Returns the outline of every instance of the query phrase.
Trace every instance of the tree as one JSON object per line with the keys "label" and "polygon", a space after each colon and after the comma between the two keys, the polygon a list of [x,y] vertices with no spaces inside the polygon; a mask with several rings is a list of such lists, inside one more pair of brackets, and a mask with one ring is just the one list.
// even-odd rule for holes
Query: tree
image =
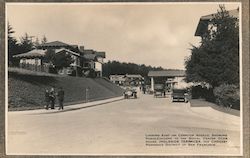
{"label": "tree", "polygon": [[13,55],[19,54],[20,53],[19,50],[19,46],[16,39],[12,36],[13,32],[14,34],[15,32],[12,27],[9,23],[8,21],[8,65],[12,65],[17,66],[18,64],[18,60],[14,58],[13,59]]}
{"label": "tree", "polygon": [[42,44],[48,43],[46,42],[48,41],[46,36],[44,35],[41,41],[41,45]]}
{"label": "tree", "polygon": [[40,45],[40,42],[37,36],[34,43],[34,47],[35,45],[36,47]]}
{"label": "tree", "polygon": [[25,32],[24,37],[23,35],[20,39],[20,46],[21,52],[19,53],[25,53],[33,49],[34,48],[34,44],[32,40],[32,36],[30,36],[26,33]]}
{"label": "tree", "polygon": [[210,27],[207,31],[202,38],[201,43],[199,47],[192,46],[191,51],[191,55],[185,62],[187,75],[185,79],[189,82],[200,82],[207,83],[214,87],[218,86],[222,84],[234,84],[239,85],[239,26],[238,19],[229,15],[229,13],[224,6],[219,6],[218,12],[211,20]]}
{"label": "tree", "polygon": [[45,54],[45,62],[46,62],[54,66],[57,71],[65,67],[69,67],[71,63],[75,62],[74,61],[74,60],[71,56],[70,54],[63,52],[57,53],[56,54],[54,49],[48,49],[46,53]]}
{"label": "tree", "polygon": [[149,71],[152,70],[163,70],[163,68],[161,67],[154,67],[143,65],[145,64],[140,65],[133,63],[129,63],[114,61],[108,61],[108,62],[103,64],[103,76],[108,77],[113,74],[140,74],[140,75],[145,77],[147,76]]}

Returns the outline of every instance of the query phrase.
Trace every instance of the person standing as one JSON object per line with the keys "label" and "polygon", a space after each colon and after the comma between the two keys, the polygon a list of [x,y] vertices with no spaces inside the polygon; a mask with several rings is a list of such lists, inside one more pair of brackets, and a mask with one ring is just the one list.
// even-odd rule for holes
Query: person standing
{"label": "person standing", "polygon": [[49,96],[51,105],[51,109],[55,109],[55,91],[53,87],[52,87],[50,91],[50,92]]}
{"label": "person standing", "polygon": [[47,88],[45,91],[45,99],[46,107],[45,105],[46,110],[48,110],[50,102],[50,97],[49,99],[50,95],[49,90]]}
{"label": "person standing", "polygon": [[58,110],[62,109],[63,111],[64,106],[63,108],[64,94],[64,89],[63,91],[62,87],[60,87],[58,92],[57,93],[58,100],[59,104],[59,109]]}

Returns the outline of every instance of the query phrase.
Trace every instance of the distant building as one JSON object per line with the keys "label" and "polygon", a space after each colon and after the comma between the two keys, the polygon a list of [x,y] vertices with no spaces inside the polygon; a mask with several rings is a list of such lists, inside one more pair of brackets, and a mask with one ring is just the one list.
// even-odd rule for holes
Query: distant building
{"label": "distant building", "polygon": [[60,41],[52,41],[54,42],[50,42],[43,44],[39,45],[34,49],[28,52],[21,54],[19,54],[12,57],[19,58],[20,60],[20,67],[23,68],[30,69],[36,71],[42,71],[49,72],[49,68],[51,67],[51,63],[46,63],[45,58],[44,58],[46,53],[49,49],[53,49],[56,53],[66,53],[71,55],[71,56],[74,60],[74,62],[70,64],[70,66],[66,68],[64,68],[58,71],[58,74],[63,74],[72,75],[74,71],[76,76],[81,76],[85,74],[86,73],[91,71],[95,73],[95,77],[96,76],[102,77],[102,68],[103,60],[105,57],[105,52],[99,52],[91,50],[91,51],[86,50],[85,51],[83,46],[78,47],[77,45],[70,45]]}
{"label": "distant building", "polygon": [[126,81],[125,75],[111,75],[109,76],[110,80],[111,81],[116,84],[121,86],[124,85],[125,79]]}
{"label": "distant building", "polygon": [[184,70],[162,70],[158,71],[149,71],[148,76],[149,77],[151,78],[151,90],[154,91],[154,85],[159,83],[163,84],[170,89],[176,87],[185,86],[181,84],[185,84],[184,79],[186,75]]}
{"label": "distant building", "polygon": [[[198,36],[203,37],[204,33],[210,28],[212,27],[211,21],[215,16],[218,13],[216,13],[207,15],[201,17],[198,24],[195,34],[195,36]],[[239,8],[237,9],[228,11],[229,15],[235,18],[239,19]],[[214,29],[216,29],[215,27]]]}
{"label": "distant building", "polygon": [[137,74],[127,74],[125,75],[110,75],[110,81],[111,81],[116,84],[122,86],[140,86],[142,83],[144,79],[141,75]]}

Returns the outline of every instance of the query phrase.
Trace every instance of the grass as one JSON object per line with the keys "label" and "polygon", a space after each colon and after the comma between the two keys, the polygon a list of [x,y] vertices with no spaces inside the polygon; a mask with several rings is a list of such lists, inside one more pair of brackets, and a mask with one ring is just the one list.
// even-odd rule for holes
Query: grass
{"label": "grass", "polygon": [[56,91],[57,91],[59,87],[63,87],[65,94],[65,104],[69,105],[82,102],[86,102],[86,88],[88,87],[90,88],[89,92],[88,101],[92,101],[110,98],[114,97],[121,96],[123,91],[121,88],[106,80],[101,78],[96,79],[77,77],[64,76],[45,73],[39,73],[30,71],[22,70],[15,69],[15,70],[12,69],[8,71],[8,107],[10,111],[17,110],[27,110],[44,108],[45,103],[44,94],[46,89],[50,89],[51,87],[55,87]]}

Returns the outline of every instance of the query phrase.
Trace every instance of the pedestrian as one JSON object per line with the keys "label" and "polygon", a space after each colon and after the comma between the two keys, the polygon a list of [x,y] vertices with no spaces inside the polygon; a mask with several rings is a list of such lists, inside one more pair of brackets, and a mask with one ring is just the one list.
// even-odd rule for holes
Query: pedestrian
{"label": "pedestrian", "polygon": [[143,88],[143,94],[145,94],[146,90],[146,88],[143,84],[142,90]]}
{"label": "pedestrian", "polygon": [[63,108],[64,95],[64,91],[62,87],[60,87],[58,93],[57,91],[57,96],[59,104],[59,109],[58,110],[62,109],[63,111],[64,106]]}
{"label": "pedestrian", "polygon": [[50,91],[49,96],[51,107],[51,109],[55,109],[55,91],[53,87],[52,87]]}
{"label": "pedestrian", "polygon": [[45,99],[46,107],[45,105],[46,110],[48,110],[50,102],[50,97],[49,99],[50,94],[48,89],[46,89],[45,92]]}

